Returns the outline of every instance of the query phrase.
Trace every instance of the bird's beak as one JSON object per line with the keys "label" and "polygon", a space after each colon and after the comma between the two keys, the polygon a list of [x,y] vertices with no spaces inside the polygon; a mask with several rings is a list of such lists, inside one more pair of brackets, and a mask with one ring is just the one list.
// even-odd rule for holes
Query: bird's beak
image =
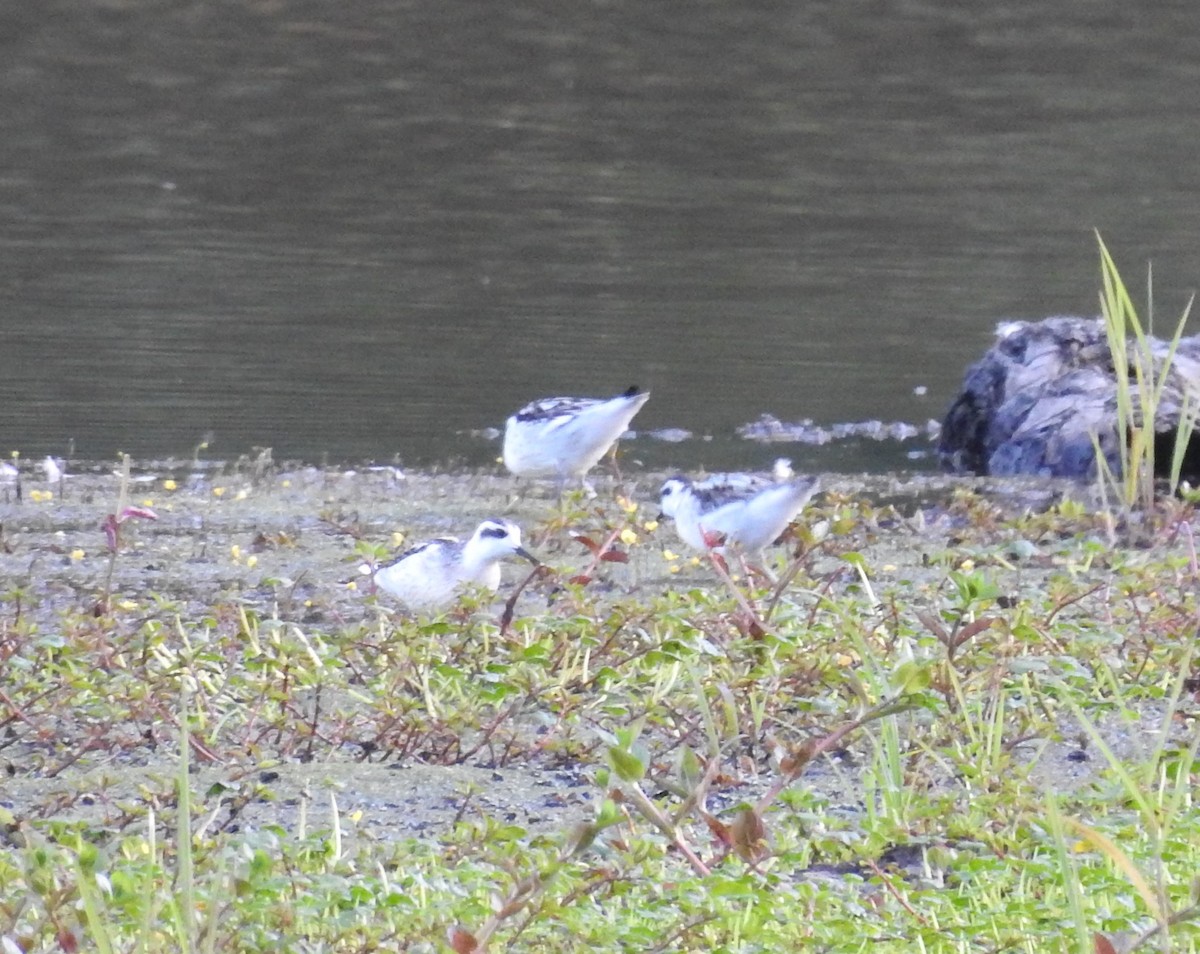
{"label": "bird's beak", "polygon": [[664,512],[660,510],[657,515],[656,520],[660,523],[669,518]]}
{"label": "bird's beak", "polygon": [[522,547],[515,549],[514,552],[536,566],[542,566],[542,562]]}

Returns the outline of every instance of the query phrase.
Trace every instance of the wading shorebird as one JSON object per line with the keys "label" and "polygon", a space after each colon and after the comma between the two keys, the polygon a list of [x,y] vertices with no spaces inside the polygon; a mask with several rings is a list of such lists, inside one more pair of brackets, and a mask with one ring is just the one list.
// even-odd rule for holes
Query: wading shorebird
{"label": "wading shorebird", "polygon": [[697,482],[681,476],[668,479],[661,488],[660,499],[662,515],[673,519],[680,539],[688,546],[700,550],[735,545],[757,562],[761,563],[763,549],[778,538],[819,488],[819,479],[814,477],[799,478],[780,483],[751,474],[732,473],[717,475]]}
{"label": "wading shorebird", "polygon": [[450,604],[465,585],[478,584],[492,591],[497,590],[500,580],[500,561],[511,556],[520,556],[537,565],[541,562],[523,548],[520,528],[509,520],[489,519],[481,523],[470,538],[464,542],[454,537],[436,538],[409,549],[392,562],[377,569],[374,575],[376,585],[414,610],[431,609]]}
{"label": "wading shorebird", "polygon": [[560,493],[570,479],[577,479],[588,489],[584,476],[613,446],[651,395],[633,386],[619,396],[607,399],[568,397],[547,398],[530,403],[507,419],[504,438],[503,459],[508,470],[516,476],[551,476],[557,479]]}

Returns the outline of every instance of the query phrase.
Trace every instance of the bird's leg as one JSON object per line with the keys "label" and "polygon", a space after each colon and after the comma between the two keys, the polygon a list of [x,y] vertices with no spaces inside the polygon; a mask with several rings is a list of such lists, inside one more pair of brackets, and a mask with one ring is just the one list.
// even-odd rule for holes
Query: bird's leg
{"label": "bird's leg", "polygon": [[747,555],[739,554],[744,572],[749,580],[756,576],[763,581],[768,588],[773,588],[778,584],[778,580],[772,572],[766,566],[765,554],[760,550],[753,554],[753,562],[747,559]]}
{"label": "bird's leg", "polygon": [[616,482],[620,482],[622,475],[620,470],[618,456],[620,443],[619,440],[614,442],[607,455],[613,471]]}

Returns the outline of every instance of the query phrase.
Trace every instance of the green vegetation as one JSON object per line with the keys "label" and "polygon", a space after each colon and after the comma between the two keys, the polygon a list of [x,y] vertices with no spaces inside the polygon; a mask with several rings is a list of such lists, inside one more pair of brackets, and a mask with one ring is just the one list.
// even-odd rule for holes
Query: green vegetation
{"label": "green vegetation", "polygon": [[[502,501],[511,483],[486,477],[409,478],[401,495],[376,476],[269,472],[176,490],[174,481],[155,483],[154,520],[126,524],[115,562],[100,527],[114,497],[111,476],[70,492],[80,501],[9,504],[0,541],[0,770],[0,941],[3,951],[509,951],[897,952],[1198,951],[1196,873],[1200,868],[1200,818],[1193,803],[1200,735],[1191,685],[1200,570],[1188,534],[1173,528],[1137,550],[1107,546],[1103,519],[1070,499],[1037,513],[962,489],[897,511],[832,491],[816,502],[780,553],[779,586],[760,590],[731,562],[690,561],[672,534],[629,501],[652,498],[653,477],[595,501],[513,500],[508,510],[555,573],[531,579],[510,613],[470,598],[443,616],[411,619],[369,593],[357,564],[384,557],[395,531],[425,533],[436,511],[468,527]],[[415,830],[380,823],[378,815],[418,813],[398,765],[480,770],[470,786],[451,786],[451,818]],[[520,775],[545,781],[528,812],[503,800]],[[394,775],[395,804],[366,794],[368,770]]]}
{"label": "green vegetation", "polygon": [[[1118,468],[1114,471],[1102,451],[1100,440],[1094,436],[1100,491],[1112,495],[1127,523],[1136,508],[1149,515],[1155,510],[1157,465],[1155,439],[1160,428],[1167,386],[1172,377],[1175,354],[1193,304],[1190,299],[1164,349],[1153,337],[1152,273],[1147,273],[1148,322],[1144,327],[1110,253],[1097,232],[1101,255],[1102,287],[1100,301],[1116,382],[1116,423]],[[1167,497],[1173,496],[1179,487],[1184,455],[1196,425],[1197,397],[1185,389],[1179,404],[1166,489]]]}

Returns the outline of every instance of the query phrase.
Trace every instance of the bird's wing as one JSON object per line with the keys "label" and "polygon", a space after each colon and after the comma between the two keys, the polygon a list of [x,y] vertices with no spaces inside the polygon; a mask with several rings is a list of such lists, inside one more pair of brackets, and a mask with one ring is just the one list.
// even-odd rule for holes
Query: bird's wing
{"label": "bird's wing", "polygon": [[449,545],[456,545],[461,542],[456,537],[439,537],[418,544],[403,551],[388,563],[381,565],[378,569],[385,569],[396,565],[419,554]]}
{"label": "bird's wing", "polygon": [[519,423],[534,423],[549,424],[556,421],[570,419],[601,402],[596,399],[561,396],[537,400],[520,409],[514,416]]}
{"label": "bird's wing", "polygon": [[735,502],[745,500],[776,484],[770,478],[755,474],[734,472],[713,474],[691,484],[691,490],[697,501],[701,512],[711,511]]}

